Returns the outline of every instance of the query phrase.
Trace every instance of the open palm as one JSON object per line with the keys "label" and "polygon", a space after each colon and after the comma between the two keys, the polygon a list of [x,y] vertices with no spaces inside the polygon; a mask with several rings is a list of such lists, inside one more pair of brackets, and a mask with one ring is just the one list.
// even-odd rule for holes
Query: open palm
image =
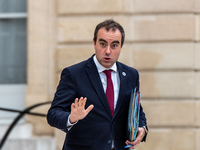
{"label": "open palm", "polygon": [[90,105],[87,109],[85,109],[85,105],[87,100],[87,98],[85,98],[81,97],[80,99],[76,98],[74,103],[72,103],[71,108],[71,114],[69,119],[70,123],[75,123],[77,121],[82,119],[86,117],[91,110],[93,109],[94,105]]}

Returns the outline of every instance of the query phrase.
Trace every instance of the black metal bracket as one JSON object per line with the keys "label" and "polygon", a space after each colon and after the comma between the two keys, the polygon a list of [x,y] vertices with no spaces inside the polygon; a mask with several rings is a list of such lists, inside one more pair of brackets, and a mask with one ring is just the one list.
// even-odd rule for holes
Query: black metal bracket
{"label": "black metal bracket", "polygon": [[33,115],[37,116],[46,117],[46,114],[36,113],[30,112],[31,110],[35,108],[43,105],[50,104],[51,102],[52,101],[48,101],[46,102],[35,104],[27,108],[22,111],[13,109],[1,108],[0,106],[0,110],[12,112],[19,113],[19,114],[13,121],[7,130],[2,139],[0,143],[0,150],[1,150],[7,139],[12,130],[20,119],[26,114]]}

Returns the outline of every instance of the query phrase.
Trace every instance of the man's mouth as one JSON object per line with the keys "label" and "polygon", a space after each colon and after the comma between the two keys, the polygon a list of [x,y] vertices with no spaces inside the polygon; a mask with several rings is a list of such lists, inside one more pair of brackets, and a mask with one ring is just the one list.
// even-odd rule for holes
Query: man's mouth
{"label": "man's mouth", "polygon": [[107,58],[104,58],[105,61],[108,61],[112,58],[105,57]]}

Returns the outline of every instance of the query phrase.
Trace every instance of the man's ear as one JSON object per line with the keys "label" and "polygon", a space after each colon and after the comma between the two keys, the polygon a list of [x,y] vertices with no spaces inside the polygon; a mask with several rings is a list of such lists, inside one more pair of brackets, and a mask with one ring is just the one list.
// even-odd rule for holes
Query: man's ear
{"label": "man's ear", "polygon": [[93,44],[95,47],[96,44],[96,42],[93,37]]}

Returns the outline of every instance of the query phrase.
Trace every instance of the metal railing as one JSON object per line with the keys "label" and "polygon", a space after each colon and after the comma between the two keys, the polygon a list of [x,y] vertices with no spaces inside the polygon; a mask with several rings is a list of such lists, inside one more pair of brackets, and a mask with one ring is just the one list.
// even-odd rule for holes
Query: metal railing
{"label": "metal railing", "polygon": [[0,150],[4,147],[3,146],[5,143],[8,137],[12,130],[20,119],[26,114],[38,116],[42,117],[46,117],[46,114],[36,113],[30,112],[31,110],[35,108],[43,105],[50,104],[51,102],[52,101],[48,101],[46,102],[35,104],[27,108],[26,108],[22,111],[13,109],[3,108],[0,107],[0,110],[5,111],[13,112],[15,113],[19,113],[13,121],[7,130],[2,139],[0,142]]}

